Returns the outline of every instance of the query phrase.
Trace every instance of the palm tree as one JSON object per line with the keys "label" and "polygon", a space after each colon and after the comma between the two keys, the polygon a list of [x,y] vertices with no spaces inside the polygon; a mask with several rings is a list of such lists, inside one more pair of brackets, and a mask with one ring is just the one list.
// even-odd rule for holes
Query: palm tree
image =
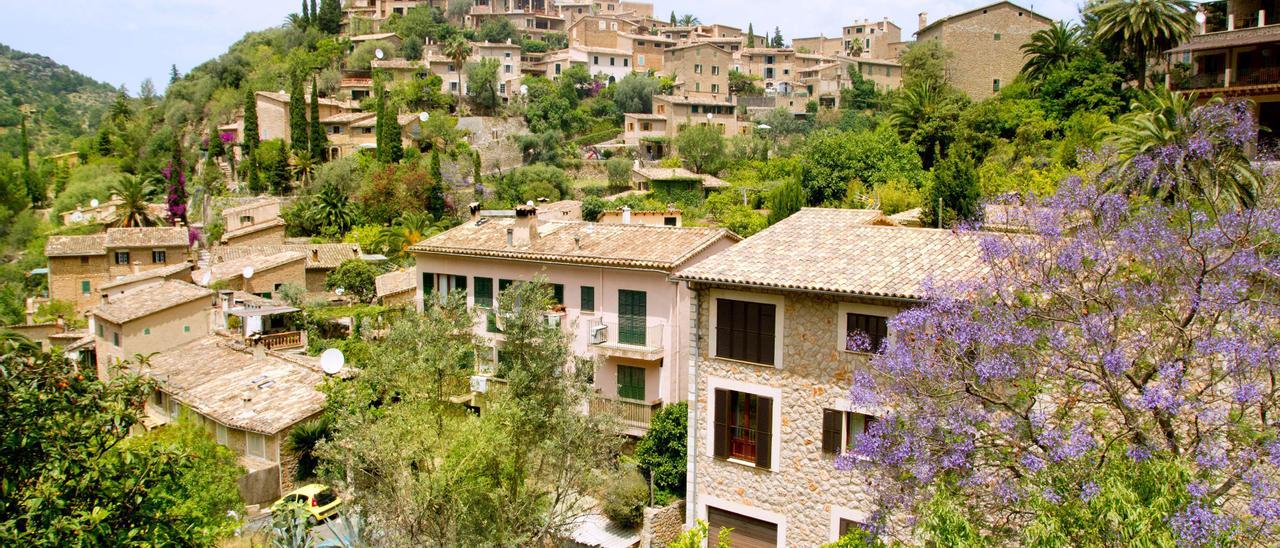
{"label": "palm tree", "polygon": [[685,14],[679,18],[678,22],[678,26],[688,27],[695,26],[700,24],[699,18],[691,14]]}
{"label": "palm tree", "polygon": [[311,178],[316,166],[316,162],[309,151],[294,151],[290,162],[294,177],[301,181],[304,187],[309,186],[311,182]]}
{"label": "palm tree", "polygon": [[458,82],[457,89],[459,101],[461,105],[462,89],[462,65],[470,56],[472,52],[472,46],[465,38],[460,35],[455,35],[449,39],[444,45],[441,52],[452,61],[458,74],[457,78]]}
{"label": "palm tree", "polygon": [[143,179],[131,174],[121,174],[118,179],[109,185],[109,191],[120,198],[121,202],[116,209],[116,219],[113,226],[120,227],[144,227],[155,226],[159,223],[151,213],[150,209],[151,201],[159,197],[160,191],[156,184],[157,178]]}
{"label": "palm tree", "polygon": [[398,218],[392,226],[383,228],[380,232],[375,242],[387,255],[394,258],[404,256],[408,253],[408,248],[426,239],[447,229],[447,221],[436,222],[428,212],[409,212]]}
{"label": "palm tree", "polygon": [[294,480],[301,482],[315,477],[315,473],[319,463],[319,457],[317,453],[318,445],[329,438],[332,430],[333,422],[329,415],[325,415],[319,418],[299,424],[290,430],[286,443],[286,450],[296,458],[297,464],[294,473]]}
{"label": "palm tree", "polygon": [[1105,0],[1087,9],[1087,15],[1096,17],[1095,39],[1115,43],[1131,56],[1137,67],[1138,89],[1146,89],[1148,64],[1151,57],[1172,47],[1190,36],[1194,24],[1193,5],[1191,0]]}
{"label": "palm tree", "polygon": [[1219,146],[1210,154],[1191,153],[1178,157],[1170,164],[1158,160],[1172,150],[1190,150],[1203,145],[1204,135],[1197,130],[1193,115],[1199,108],[1218,108],[1223,102],[1222,97],[1215,97],[1197,107],[1198,93],[1181,94],[1159,87],[1131,105],[1131,111],[1101,131],[1105,145],[1114,149],[1116,159],[1108,168],[1113,174],[1105,190],[1116,192],[1139,192],[1165,201],[1179,197],[1206,198],[1215,203],[1226,201],[1245,206],[1254,204],[1262,179],[1241,146]]}
{"label": "palm tree", "polygon": [[1081,29],[1072,23],[1057,21],[1048,28],[1037,31],[1032,34],[1029,41],[1020,48],[1027,60],[1022,71],[1029,81],[1038,81],[1053,70],[1064,66],[1081,51],[1083,44]]}
{"label": "palm tree", "polygon": [[317,194],[312,198],[308,212],[309,219],[316,225],[322,227],[334,227],[341,233],[345,233],[352,225],[355,219],[349,199],[340,187],[335,182],[323,186]]}

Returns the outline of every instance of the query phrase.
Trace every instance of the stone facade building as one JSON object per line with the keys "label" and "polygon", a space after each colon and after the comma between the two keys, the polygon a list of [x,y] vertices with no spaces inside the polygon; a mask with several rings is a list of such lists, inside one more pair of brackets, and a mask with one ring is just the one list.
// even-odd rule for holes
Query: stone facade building
{"label": "stone facade building", "polygon": [[733,57],[731,53],[714,45],[703,42],[666,49],[663,63],[664,71],[674,79],[677,93],[727,97],[729,93],[729,73],[733,65]]}
{"label": "stone facade building", "polygon": [[167,280],[162,283],[136,288],[117,295],[103,298],[101,303],[90,311],[90,330],[95,339],[98,376],[102,379],[110,379],[113,368],[126,361],[132,361],[136,355],[148,355],[207,335],[210,330],[209,312],[212,308],[214,292],[186,282]]}
{"label": "stone facade building", "polygon": [[272,299],[285,285],[294,285],[304,289],[306,284],[306,256],[300,251],[281,251],[270,255],[253,255],[217,262],[204,269],[198,270],[192,273],[192,278],[202,285],[220,284],[227,290],[240,291],[268,299]]}
{"label": "stone facade building", "polygon": [[901,28],[886,18],[880,21],[872,21],[864,20],[842,28],[842,36],[843,53],[860,57],[865,57],[877,59],[896,59],[903,45],[901,37]]}
{"label": "stone facade building", "polygon": [[732,527],[735,546],[819,546],[868,521],[874,499],[868,479],[855,472],[836,471],[834,461],[885,410],[854,405],[847,396],[856,372],[868,370],[868,347],[849,343],[866,339],[873,345],[894,336],[887,324],[898,311],[921,301],[925,279],[947,281],[978,275],[982,266],[976,238],[945,231],[891,226],[879,211],[806,209],[678,275],[697,293],[693,303],[697,328],[692,334],[691,352],[695,357],[688,450],[687,525],[696,517],[710,522],[713,539],[720,527]]}
{"label": "stone facade building", "polygon": [[920,30],[916,32],[917,42],[937,40],[953,55],[948,64],[947,73],[948,81],[976,101],[996,95],[1001,87],[1012,83],[1026,62],[1021,46],[1029,41],[1034,32],[1048,28],[1052,23],[1051,19],[1010,2],[1003,1],[940,19],[930,23],[925,13],[920,14]]}
{"label": "stone facade building", "polygon": [[152,228],[109,228],[105,233],[79,236],[51,236],[46,243],[45,253],[49,261],[49,294],[51,299],[75,302],[77,312],[84,312],[99,302],[98,293],[102,286],[117,279],[153,269],[164,268],[189,261],[189,231],[182,227],[156,227]]}

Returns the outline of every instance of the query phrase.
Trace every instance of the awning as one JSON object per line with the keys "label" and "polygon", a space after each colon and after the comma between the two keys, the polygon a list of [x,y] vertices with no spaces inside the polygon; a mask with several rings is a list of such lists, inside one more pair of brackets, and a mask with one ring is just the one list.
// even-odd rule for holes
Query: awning
{"label": "awning", "polygon": [[240,317],[254,317],[284,314],[298,311],[300,309],[286,306],[268,306],[270,307],[250,308],[235,308],[226,310],[227,314]]}
{"label": "awning", "polygon": [[1280,43],[1280,35],[1272,34],[1261,35],[1253,32],[1240,33],[1239,31],[1225,32],[1220,36],[1213,36],[1201,35],[1165,52],[1171,54],[1246,46],[1259,45],[1271,43]]}

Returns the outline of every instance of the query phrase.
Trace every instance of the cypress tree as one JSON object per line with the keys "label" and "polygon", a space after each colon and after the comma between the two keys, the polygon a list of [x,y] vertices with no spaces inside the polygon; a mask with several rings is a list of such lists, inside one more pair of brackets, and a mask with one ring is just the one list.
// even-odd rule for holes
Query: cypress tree
{"label": "cypress tree", "polygon": [[270,167],[269,174],[269,182],[273,192],[280,195],[286,194],[288,190],[291,177],[289,163],[289,152],[282,141],[280,142],[279,151]]}
{"label": "cypress tree", "polygon": [[430,160],[430,174],[433,179],[438,182],[443,181],[443,177],[439,153],[437,148],[433,148]]}
{"label": "cypress tree", "polygon": [[317,8],[317,4],[316,0],[310,0],[309,27],[319,27],[319,14]]}
{"label": "cypress tree", "polygon": [[169,220],[177,226],[188,226],[187,205],[188,196],[185,187],[185,175],[182,145],[182,135],[175,131],[169,177],[169,185],[167,201],[169,212]]}
{"label": "cypress tree", "polygon": [[341,29],[341,11],[340,0],[321,0],[318,16],[318,25],[321,31],[330,34],[338,34]]}
{"label": "cypress tree", "polygon": [[438,149],[433,148],[432,152],[430,169],[431,171],[432,181],[428,189],[426,209],[435,219],[439,220],[443,216],[446,205],[444,189],[444,182],[441,167]]}
{"label": "cypress tree", "polygon": [[378,85],[377,118],[376,136],[377,144],[377,158],[384,163],[394,163],[399,162],[403,155],[403,150],[401,142],[401,133],[397,113],[386,102],[384,86],[379,81]]}
{"label": "cypress tree", "polygon": [[482,183],[482,173],[481,175],[482,168],[480,155],[478,151],[474,151],[472,156],[473,172],[473,183],[478,184]]}
{"label": "cypress tree", "polygon": [[176,83],[181,77],[175,63],[171,65],[170,80],[170,84]]}
{"label": "cypress tree", "polygon": [[292,81],[289,110],[290,130],[290,150],[297,152],[309,150],[308,139],[308,124],[306,118],[306,105],[304,101],[305,96],[302,79],[299,75],[295,75]]}
{"label": "cypress tree", "polygon": [[260,140],[256,107],[256,94],[251,90],[247,90],[244,111],[244,133],[242,146],[246,155],[252,155],[259,145]]}
{"label": "cypress tree", "polygon": [[771,46],[774,48],[780,48],[784,47],[785,43],[783,39],[782,35],[780,31],[780,27],[775,27],[775,32]]}
{"label": "cypress tree", "polygon": [[386,140],[385,124],[386,125],[385,91],[382,80],[376,77],[374,83],[376,87],[375,126],[375,140],[376,158],[381,162],[387,163],[389,149]]}
{"label": "cypress tree", "polygon": [[747,48],[755,48],[755,41],[753,28],[753,24],[749,23],[746,45]]}
{"label": "cypress tree", "polygon": [[27,117],[24,112],[21,119],[21,130],[20,128],[21,136],[22,162],[24,174],[31,172],[30,155],[30,147],[27,126]]}
{"label": "cypress tree", "polygon": [[310,18],[308,4],[307,0],[301,0],[301,11],[299,16],[301,29],[304,30],[309,26],[310,22]]}
{"label": "cypress tree", "polygon": [[320,162],[324,157],[328,142],[326,134],[320,122],[320,115],[317,79],[313,76],[310,111],[310,134],[309,141],[312,158],[315,162]]}
{"label": "cypress tree", "polygon": [[677,18],[675,13],[674,10],[671,12],[670,19],[670,24],[673,26],[677,25]]}

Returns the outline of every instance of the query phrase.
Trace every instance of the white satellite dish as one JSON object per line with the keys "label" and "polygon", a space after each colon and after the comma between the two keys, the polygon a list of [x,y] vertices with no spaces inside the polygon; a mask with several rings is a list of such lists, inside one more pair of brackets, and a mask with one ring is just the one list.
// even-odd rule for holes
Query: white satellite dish
{"label": "white satellite dish", "polygon": [[1198,11],[1195,16],[1196,23],[1203,24],[1206,22],[1207,18],[1203,11]]}
{"label": "white satellite dish", "polygon": [[324,351],[320,357],[321,367],[325,374],[334,375],[340,372],[345,364],[345,357],[340,349],[331,348]]}
{"label": "white satellite dish", "polygon": [[766,130],[772,129],[771,126],[762,123],[757,126],[757,129]]}
{"label": "white satellite dish", "polygon": [[200,285],[204,286],[208,286],[211,282],[211,272],[205,272],[201,279]]}
{"label": "white satellite dish", "polygon": [[90,202],[90,206],[94,208],[99,207],[100,203],[98,199],[92,199]]}
{"label": "white satellite dish", "polygon": [[528,93],[529,89],[527,85],[521,85],[519,89],[520,93],[520,94],[525,95],[529,94]]}
{"label": "white satellite dish", "polygon": [[421,122],[426,122],[428,121],[430,117],[429,113],[424,111],[420,113],[418,117]]}
{"label": "white satellite dish", "polygon": [[80,222],[84,220],[84,215],[79,212],[75,212],[71,214],[70,219],[74,222]]}
{"label": "white satellite dish", "polygon": [[375,50],[375,54],[376,58],[380,60],[384,58],[385,53],[384,52],[381,48],[379,48]]}
{"label": "white satellite dish", "polygon": [[345,293],[345,289],[341,287],[335,289],[335,294],[339,296],[343,296]]}
{"label": "white satellite dish", "polygon": [[243,278],[248,279],[252,278],[255,272],[254,268],[251,266],[246,266],[242,271]]}
{"label": "white satellite dish", "polygon": [[714,118],[714,114],[712,113],[707,113],[707,118],[708,120],[712,120]]}

